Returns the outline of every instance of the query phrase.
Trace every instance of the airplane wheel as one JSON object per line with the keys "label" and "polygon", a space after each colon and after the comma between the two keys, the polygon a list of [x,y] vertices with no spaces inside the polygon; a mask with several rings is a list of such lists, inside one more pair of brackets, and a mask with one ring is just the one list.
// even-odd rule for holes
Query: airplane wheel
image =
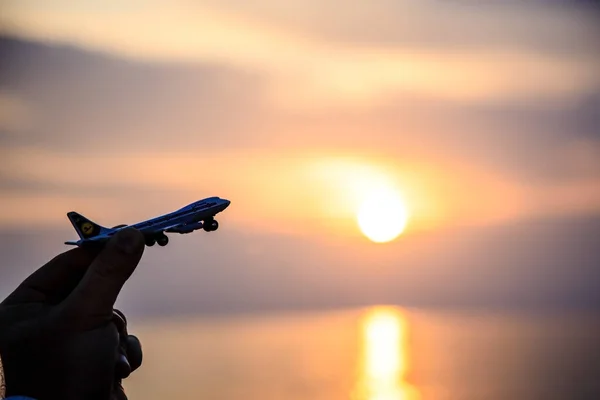
{"label": "airplane wheel", "polygon": [[160,246],[166,246],[168,244],[169,238],[165,235],[158,238],[157,239],[157,244]]}
{"label": "airplane wheel", "polygon": [[149,247],[153,246],[156,242],[157,241],[153,238],[146,238],[145,244]]}
{"label": "airplane wheel", "polygon": [[215,220],[213,220],[211,226],[211,231],[216,231],[218,229],[219,225],[217,221]]}

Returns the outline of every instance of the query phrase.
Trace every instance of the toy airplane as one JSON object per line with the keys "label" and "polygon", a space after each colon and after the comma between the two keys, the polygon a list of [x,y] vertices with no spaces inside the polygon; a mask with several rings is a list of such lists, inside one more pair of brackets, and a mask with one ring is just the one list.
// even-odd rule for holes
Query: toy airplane
{"label": "toy airplane", "polygon": [[160,246],[167,246],[169,239],[164,232],[185,234],[200,229],[207,232],[216,231],[219,225],[214,218],[216,214],[223,211],[230,205],[230,201],[216,197],[211,197],[190,204],[178,210],[162,216],[131,225],[121,225],[111,228],[106,228],[73,211],[66,214],[81,239],[77,241],[68,241],[64,244],[80,246],[89,244],[105,242],[118,231],[127,227],[135,228],[144,234],[147,246],[153,246],[156,242]]}

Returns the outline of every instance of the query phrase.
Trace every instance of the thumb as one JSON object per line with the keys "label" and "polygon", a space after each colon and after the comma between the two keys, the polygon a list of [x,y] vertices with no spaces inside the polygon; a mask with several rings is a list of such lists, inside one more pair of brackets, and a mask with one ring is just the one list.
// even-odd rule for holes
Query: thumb
{"label": "thumb", "polygon": [[[133,228],[125,228],[113,236],[92,263],[78,285],[65,300],[62,305],[62,310],[66,315],[80,318],[84,316],[89,324],[103,323],[112,320],[114,304],[124,284],[132,274],[140,261],[145,247],[144,237],[142,233]],[[98,321],[90,321],[90,318],[101,319]]]}

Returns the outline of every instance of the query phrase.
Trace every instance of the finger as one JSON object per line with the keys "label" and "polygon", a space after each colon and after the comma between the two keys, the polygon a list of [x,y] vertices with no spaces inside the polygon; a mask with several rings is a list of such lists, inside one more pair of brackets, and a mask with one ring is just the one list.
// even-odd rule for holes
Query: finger
{"label": "finger", "polygon": [[56,304],[60,302],[75,288],[98,253],[98,250],[94,250],[79,248],[74,248],[55,257],[24,280],[2,303],[6,305],[18,304],[34,302],[44,302],[52,304]]}
{"label": "finger", "polygon": [[142,256],[145,245],[143,236],[139,231],[132,228],[126,228],[115,234],[92,263],[78,285],[62,304],[61,312],[70,317],[75,317],[81,322],[85,322],[88,317],[87,323],[104,323],[111,320],[113,313],[113,306],[124,284],[134,271]]}
{"label": "finger", "polygon": [[119,333],[119,351],[116,358],[115,377],[119,379],[124,379],[128,377],[132,371],[132,370],[127,357],[127,326],[126,319],[123,313],[116,309],[113,309],[112,321],[115,325]]}
{"label": "finger", "polygon": [[127,356],[132,372],[139,368],[141,366],[143,359],[143,355],[141,343],[137,337],[133,335],[128,335],[127,340]]}
{"label": "finger", "polygon": [[133,372],[141,366],[143,357],[142,356],[142,351],[141,344],[138,338],[132,335],[129,335],[124,338],[121,338],[119,349],[116,360],[115,373],[115,377],[120,380],[125,379]]}
{"label": "finger", "polygon": [[119,379],[124,379],[128,377],[132,372],[132,368],[125,354],[119,353],[117,357],[115,368],[115,377]]}
{"label": "finger", "polygon": [[127,327],[127,321],[125,316],[119,309],[113,309],[113,322],[117,328],[120,337],[119,352],[117,359],[116,376],[121,379],[127,378],[130,374],[141,366],[142,362],[142,349],[140,341],[136,336],[128,334]]}

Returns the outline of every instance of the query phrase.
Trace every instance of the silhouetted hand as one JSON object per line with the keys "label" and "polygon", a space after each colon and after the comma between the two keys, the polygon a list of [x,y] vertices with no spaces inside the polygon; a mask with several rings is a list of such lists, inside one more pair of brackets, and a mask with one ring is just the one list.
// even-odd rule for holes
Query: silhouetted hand
{"label": "silhouetted hand", "polygon": [[0,355],[4,367],[6,395],[25,395],[40,400],[92,400],[127,399],[119,382],[141,364],[141,347],[138,340],[127,333],[126,320],[123,314],[113,309],[118,294],[139,263],[144,250],[144,238],[140,232],[131,228],[126,228],[115,235],[103,248],[97,249],[76,248],[59,255],[31,275],[10,295],[0,305]]}

